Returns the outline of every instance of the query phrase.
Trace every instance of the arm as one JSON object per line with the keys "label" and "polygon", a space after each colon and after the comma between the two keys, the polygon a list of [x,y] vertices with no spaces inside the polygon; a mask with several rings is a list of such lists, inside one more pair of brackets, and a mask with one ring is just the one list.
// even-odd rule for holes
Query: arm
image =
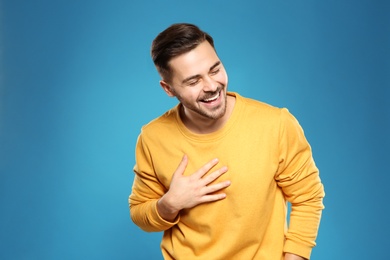
{"label": "arm", "polygon": [[135,177],[131,194],[129,198],[130,211],[133,222],[146,231],[162,231],[170,228],[179,222],[179,213],[181,209],[194,207],[199,204],[219,200],[225,197],[224,193],[216,194],[210,194],[231,185],[228,181],[208,185],[228,170],[225,166],[205,176],[217,163],[219,161],[215,159],[206,164],[193,174],[188,176],[183,176],[189,159],[185,155],[174,173],[168,190],[160,183],[157,175],[154,171],[153,162],[147,146],[140,135],[137,143],[136,152],[136,166],[134,167]]}
{"label": "arm", "polygon": [[316,245],[315,240],[317,236],[323,205],[324,190],[319,176],[319,172],[312,157],[311,148],[306,139],[303,131],[296,119],[284,108],[281,113],[281,118],[279,152],[279,168],[276,177],[276,181],[283,191],[287,200],[291,203],[291,210],[289,227],[286,236],[286,240],[284,250],[286,253],[286,257],[290,257],[287,253],[299,255],[309,260],[312,248]]}

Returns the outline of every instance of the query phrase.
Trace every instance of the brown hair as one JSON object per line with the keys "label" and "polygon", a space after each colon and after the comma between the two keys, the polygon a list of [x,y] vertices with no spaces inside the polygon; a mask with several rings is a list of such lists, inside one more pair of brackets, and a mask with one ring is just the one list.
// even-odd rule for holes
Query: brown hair
{"label": "brown hair", "polygon": [[172,74],[171,69],[169,65],[169,61],[173,58],[190,51],[206,40],[209,42],[212,47],[214,47],[214,43],[213,39],[210,35],[205,32],[201,30],[196,26],[192,24],[184,23],[180,23],[172,25],[163,31],[153,40],[151,50],[151,55],[154,63],[158,71],[161,76],[165,81],[170,82]]}

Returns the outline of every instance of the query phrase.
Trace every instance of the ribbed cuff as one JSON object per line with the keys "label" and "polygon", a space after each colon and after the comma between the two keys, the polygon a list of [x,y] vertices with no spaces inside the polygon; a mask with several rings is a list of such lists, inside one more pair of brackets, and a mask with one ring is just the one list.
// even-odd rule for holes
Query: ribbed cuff
{"label": "ribbed cuff", "polygon": [[157,208],[157,204],[158,200],[157,199],[154,203],[153,207],[153,211],[151,212],[152,216],[152,218],[151,218],[154,223],[152,223],[152,225],[158,227],[158,229],[162,230],[166,230],[177,224],[180,220],[180,215],[177,216],[173,222],[168,221],[162,218],[159,214]]}
{"label": "ribbed cuff", "polygon": [[306,245],[299,244],[294,241],[288,240],[286,240],[285,243],[284,248],[284,252],[286,253],[290,253],[298,255],[307,259],[310,259],[310,256],[313,248]]}

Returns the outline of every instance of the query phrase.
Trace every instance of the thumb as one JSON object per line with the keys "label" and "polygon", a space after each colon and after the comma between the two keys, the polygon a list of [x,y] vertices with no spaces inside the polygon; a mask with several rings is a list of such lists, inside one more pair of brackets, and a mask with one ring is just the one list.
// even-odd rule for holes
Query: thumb
{"label": "thumb", "polygon": [[188,159],[187,155],[184,155],[175,172],[174,173],[173,178],[175,178],[183,175],[188,163]]}

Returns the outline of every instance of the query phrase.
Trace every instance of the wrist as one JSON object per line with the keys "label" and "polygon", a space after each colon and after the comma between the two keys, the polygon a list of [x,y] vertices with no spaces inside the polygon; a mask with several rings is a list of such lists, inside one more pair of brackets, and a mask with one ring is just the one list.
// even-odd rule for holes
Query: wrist
{"label": "wrist", "polygon": [[307,259],[297,255],[290,253],[285,253],[284,258],[284,260],[307,260]]}
{"label": "wrist", "polygon": [[167,193],[158,200],[157,205],[157,209],[160,216],[164,219],[168,221],[174,221],[174,220],[177,216],[180,210],[175,207],[172,203],[169,197],[168,193]]}

